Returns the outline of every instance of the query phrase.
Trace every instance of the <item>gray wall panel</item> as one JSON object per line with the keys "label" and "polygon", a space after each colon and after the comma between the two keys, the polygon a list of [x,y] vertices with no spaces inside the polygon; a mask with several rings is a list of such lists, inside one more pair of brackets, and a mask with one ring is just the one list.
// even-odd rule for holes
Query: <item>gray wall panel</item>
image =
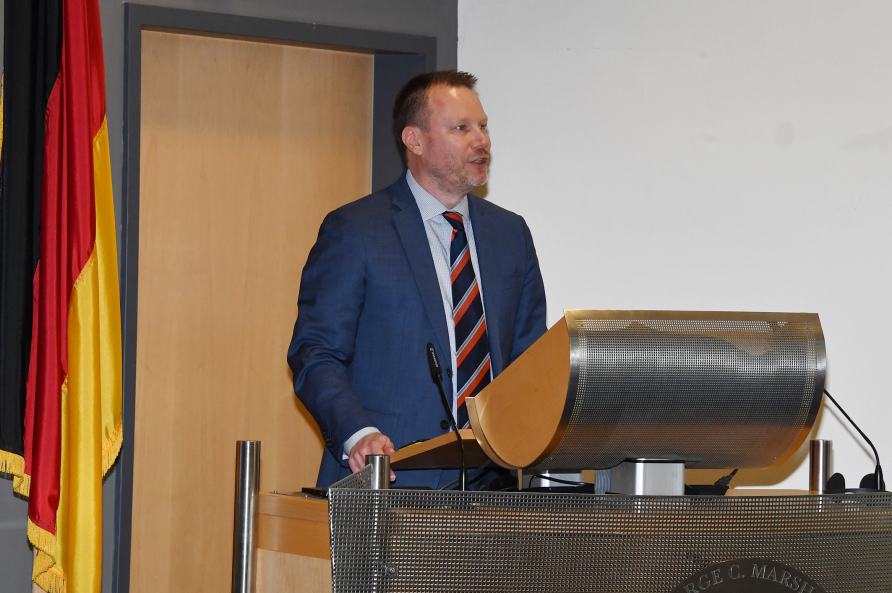
{"label": "gray wall panel", "polygon": [[392,113],[393,101],[397,92],[407,81],[407,72],[411,72],[412,76],[425,72],[425,62],[423,56],[414,55],[382,54],[375,56],[375,75],[373,97],[373,125],[375,132],[373,136],[372,190],[376,191],[385,188],[394,182],[404,169],[402,159],[398,151],[395,136],[389,132],[392,128]]}
{"label": "gray wall panel", "polygon": [[30,591],[30,580],[32,561],[32,554],[27,539],[27,501],[16,497],[12,491],[12,479],[0,479],[0,590],[4,593],[26,593]]}

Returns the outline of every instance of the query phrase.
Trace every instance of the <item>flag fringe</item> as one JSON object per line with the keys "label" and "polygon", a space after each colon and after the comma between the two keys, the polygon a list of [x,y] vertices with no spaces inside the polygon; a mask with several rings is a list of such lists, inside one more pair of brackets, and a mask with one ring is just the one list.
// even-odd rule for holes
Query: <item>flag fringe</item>
{"label": "flag fringe", "polygon": [[0,450],[0,473],[6,473],[17,477],[24,475],[24,458],[21,456],[4,450]]}
{"label": "flag fringe", "polygon": [[122,424],[118,423],[113,434],[103,447],[102,452],[102,474],[104,478],[116,460],[120,452],[123,440],[122,435]]}
{"label": "flag fringe", "polygon": [[23,457],[8,451],[0,450],[0,473],[10,474],[13,478],[13,491],[21,495],[27,497],[30,484],[30,476],[25,476],[25,465]]}
{"label": "flag fringe", "polygon": [[48,593],[67,593],[67,576],[55,566],[56,542],[56,536],[48,531],[36,525],[28,518],[28,539],[37,550],[33,565],[32,580]]}

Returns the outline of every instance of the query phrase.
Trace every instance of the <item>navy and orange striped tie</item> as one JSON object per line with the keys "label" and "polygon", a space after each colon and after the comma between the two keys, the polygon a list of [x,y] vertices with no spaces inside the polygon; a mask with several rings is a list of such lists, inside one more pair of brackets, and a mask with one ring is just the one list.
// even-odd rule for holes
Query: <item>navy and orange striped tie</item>
{"label": "navy and orange striped tie", "polygon": [[450,260],[453,312],[455,331],[455,346],[457,362],[457,424],[461,429],[468,425],[468,416],[465,401],[467,397],[472,397],[490,383],[490,351],[482,301],[477,281],[471,260],[467,237],[461,215],[455,212],[444,212],[443,215],[453,228],[450,252]]}

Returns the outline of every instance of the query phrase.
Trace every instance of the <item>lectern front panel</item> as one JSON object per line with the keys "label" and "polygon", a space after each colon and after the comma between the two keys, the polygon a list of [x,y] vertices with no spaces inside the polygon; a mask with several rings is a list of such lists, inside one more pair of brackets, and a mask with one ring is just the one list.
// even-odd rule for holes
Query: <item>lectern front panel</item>
{"label": "lectern front panel", "polygon": [[729,497],[674,497],[476,492],[374,491],[336,488],[330,494],[332,565],[335,593],[531,592],[668,593],[682,592],[741,593],[781,591],[852,593],[888,592],[892,574],[892,494]]}

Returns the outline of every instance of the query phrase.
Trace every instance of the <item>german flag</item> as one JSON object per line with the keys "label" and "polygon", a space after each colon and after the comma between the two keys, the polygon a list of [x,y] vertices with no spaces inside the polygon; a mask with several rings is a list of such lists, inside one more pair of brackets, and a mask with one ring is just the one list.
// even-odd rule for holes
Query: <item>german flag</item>
{"label": "german flag", "polygon": [[[5,24],[2,177],[0,204],[0,267],[3,292],[0,326],[2,439],[0,469],[14,475],[13,488],[29,498],[28,537],[37,550],[32,579],[47,592],[99,592],[101,587],[102,481],[121,447],[121,337],[115,227],[105,109],[105,80],[98,0],[17,0],[5,3]],[[15,430],[22,426],[21,443]]]}

